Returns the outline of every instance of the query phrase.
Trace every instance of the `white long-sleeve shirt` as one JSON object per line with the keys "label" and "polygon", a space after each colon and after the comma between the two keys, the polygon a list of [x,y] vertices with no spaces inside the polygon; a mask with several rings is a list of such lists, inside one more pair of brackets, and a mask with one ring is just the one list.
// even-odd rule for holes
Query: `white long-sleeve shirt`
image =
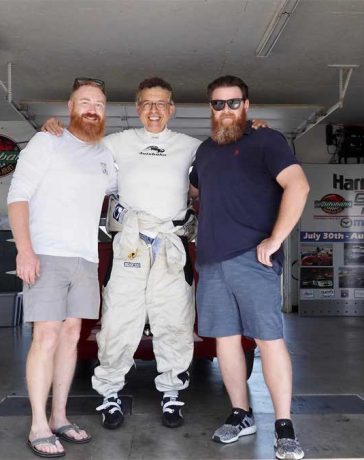
{"label": "white long-sleeve shirt", "polygon": [[71,134],[67,129],[59,138],[46,133],[37,133],[21,153],[12,180],[8,196],[8,202],[29,201],[30,225],[30,232],[33,250],[38,254],[68,257],[80,257],[93,262],[98,262],[98,227],[101,209],[105,193],[116,190],[117,186],[116,172],[111,152],[101,143],[95,144],[86,143]]}

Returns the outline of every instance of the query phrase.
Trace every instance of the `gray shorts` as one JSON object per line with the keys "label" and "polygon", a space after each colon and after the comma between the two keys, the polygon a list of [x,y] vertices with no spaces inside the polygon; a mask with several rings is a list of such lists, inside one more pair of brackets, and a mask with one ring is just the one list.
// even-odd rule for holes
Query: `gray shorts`
{"label": "gray shorts", "polygon": [[24,322],[41,321],[62,321],[68,318],[82,318],[95,319],[99,318],[100,297],[98,279],[98,264],[81,258],[38,255],[40,262],[40,276],[32,287],[23,284]]}
{"label": "gray shorts", "polygon": [[232,259],[217,263],[202,265],[198,267],[199,273],[199,280],[197,288],[197,306],[199,335],[207,337],[225,337],[235,335],[244,335],[248,337],[264,340],[271,340],[283,338],[283,329],[281,309],[281,287],[280,282],[281,266],[279,262],[273,261],[273,267],[267,267],[257,261],[256,248]]}

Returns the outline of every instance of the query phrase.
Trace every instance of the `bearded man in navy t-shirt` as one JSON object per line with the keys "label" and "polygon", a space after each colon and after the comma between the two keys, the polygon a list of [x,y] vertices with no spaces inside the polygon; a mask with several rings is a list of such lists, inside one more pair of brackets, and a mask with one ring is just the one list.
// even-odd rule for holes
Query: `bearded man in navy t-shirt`
{"label": "bearded man in navy t-shirt", "polygon": [[213,439],[219,443],[232,443],[242,436],[255,433],[256,429],[253,413],[247,396],[245,358],[241,345],[241,335],[255,339],[261,355],[264,377],[272,398],[275,411],[276,457],[280,459],[301,459],[305,455],[295,435],[290,413],[292,389],[292,370],[290,358],[283,337],[280,279],[283,261],[282,243],[299,220],[305,204],[309,187],[302,169],[282,134],[269,128],[254,131],[246,118],[249,105],[247,85],[239,77],[225,76],[214,80],[207,89],[211,109],[212,131],[211,137],[201,144],[197,151],[194,167],[190,175],[192,189],[200,199],[200,207],[197,255],[199,278],[197,293],[197,304],[200,336],[217,337],[217,354],[222,375],[232,406],[232,412],[224,424],[214,432]]}

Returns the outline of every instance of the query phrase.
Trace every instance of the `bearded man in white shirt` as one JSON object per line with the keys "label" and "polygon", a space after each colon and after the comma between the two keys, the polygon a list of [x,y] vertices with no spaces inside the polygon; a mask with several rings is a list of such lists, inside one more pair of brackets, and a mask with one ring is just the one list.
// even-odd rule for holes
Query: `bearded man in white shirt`
{"label": "bearded man in white shirt", "polygon": [[[59,138],[45,133],[37,133],[21,153],[8,195],[9,217],[18,252],[16,263],[17,275],[24,281],[24,321],[33,323],[33,339],[27,359],[26,376],[32,411],[32,423],[27,446],[38,456],[50,458],[63,456],[65,452],[60,440],[76,443],[87,443],[92,437],[84,430],[70,422],[66,414],[66,405],[77,357],[77,345],[80,333],[82,318],[98,318],[100,305],[98,278],[98,230],[99,218],[105,193],[116,188],[116,175],[111,152],[100,141],[104,134],[106,100],[104,84],[101,80],[89,79],[76,79],[69,99],[70,125]],[[47,421],[46,404],[51,385],[53,394],[51,416]]]}

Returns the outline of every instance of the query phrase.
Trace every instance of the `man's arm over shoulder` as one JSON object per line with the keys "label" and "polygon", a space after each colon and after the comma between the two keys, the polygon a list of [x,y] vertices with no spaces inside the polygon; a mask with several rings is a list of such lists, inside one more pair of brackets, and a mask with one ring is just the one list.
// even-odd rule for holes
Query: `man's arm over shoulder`
{"label": "man's arm over shoulder", "polygon": [[62,122],[55,117],[49,117],[44,123],[41,128],[42,133],[43,132],[47,132],[58,137],[62,135],[64,130],[64,126]]}

